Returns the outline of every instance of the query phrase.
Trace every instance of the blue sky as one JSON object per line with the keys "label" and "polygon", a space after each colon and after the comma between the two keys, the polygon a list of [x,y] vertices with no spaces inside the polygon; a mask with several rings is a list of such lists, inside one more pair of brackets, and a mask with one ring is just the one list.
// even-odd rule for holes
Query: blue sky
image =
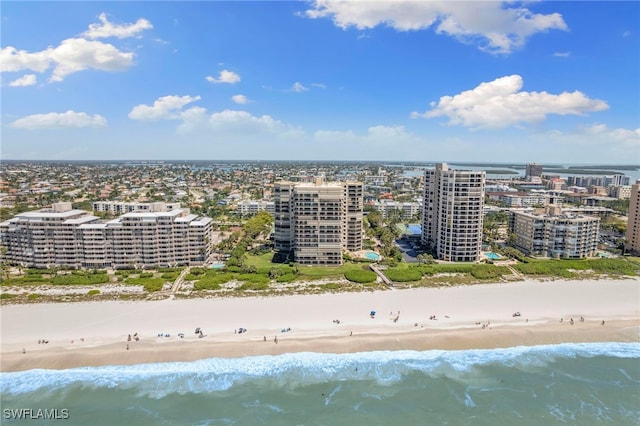
{"label": "blue sky", "polygon": [[255,2],[2,2],[0,69],[2,73],[1,157],[5,159],[63,160],[104,159],[373,160],[527,162],[558,163],[640,163],[640,3],[635,1],[611,2],[365,1]]}

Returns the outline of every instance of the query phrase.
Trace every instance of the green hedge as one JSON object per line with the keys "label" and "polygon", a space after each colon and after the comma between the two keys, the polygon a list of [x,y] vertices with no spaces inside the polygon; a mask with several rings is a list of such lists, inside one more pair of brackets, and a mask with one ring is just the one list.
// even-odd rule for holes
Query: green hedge
{"label": "green hedge", "polygon": [[161,290],[165,282],[165,280],[161,278],[127,278],[125,281],[126,284],[135,285],[142,285],[147,292],[153,292]]}
{"label": "green hedge", "polygon": [[377,274],[371,271],[359,270],[349,270],[344,273],[345,278],[351,282],[362,283],[366,283],[375,282],[377,278]]}
{"label": "green hedge", "polygon": [[383,272],[387,277],[393,281],[400,282],[420,281],[423,275],[421,270],[418,268],[389,268],[383,271]]}
{"label": "green hedge", "polygon": [[100,290],[96,289],[91,289],[93,290],[89,290],[87,294],[90,296],[92,296],[100,294]]}
{"label": "green hedge", "polygon": [[238,280],[250,283],[261,284],[267,284],[271,281],[270,280],[267,276],[256,274],[241,274],[238,276]]}
{"label": "green hedge", "polygon": [[278,282],[282,282],[280,283],[287,282],[292,282],[296,280],[296,275],[291,273],[289,273],[277,277],[276,280]]}
{"label": "green hedge", "polygon": [[219,285],[234,280],[235,277],[234,274],[229,273],[220,274],[210,275],[208,274],[198,279],[194,285],[195,286],[199,285],[204,286]]}
{"label": "green hedge", "polygon": [[501,276],[509,273],[508,268],[491,265],[473,265],[471,271],[471,275],[475,278],[483,280],[496,279],[500,278]]}
{"label": "green hedge", "polygon": [[198,267],[195,267],[190,269],[190,274],[193,275],[202,275],[206,273],[207,271],[207,269]]}
{"label": "green hedge", "polygon": [[179,276],[179,272],[164,272],[163,274],[162,272],[161,278],[168,280],[174,280]]}
{"label": "green hedge", "polygon": [[55,285],[77,285],[100,284],[109,282],[109,276],[106,274],[72,275],[60,275],[56,276],[51,279],[51,283]]}
{"label": "green hedge", "polygon": [[246,282],[242,284],[239,288],[239,290],[265,290],[269,288],[269,284],[268,281],[266,282]]}
{"label": "green hedge", "polygon": [[219,284],[215,282],[200,280],[194,284],[194,289],[197,290],[218,290],[221,288]]}

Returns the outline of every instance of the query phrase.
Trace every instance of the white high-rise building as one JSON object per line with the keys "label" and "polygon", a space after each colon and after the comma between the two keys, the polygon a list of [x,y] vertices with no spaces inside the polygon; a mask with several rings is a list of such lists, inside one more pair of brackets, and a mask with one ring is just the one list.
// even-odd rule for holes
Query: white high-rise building
{"label": "white high-rise building", "polygon": [[482,240],[483,210],[484,205],[485,171],[455,170],[450,170],[446,163],[437,163],[435,169],[425,170],[422,237],[422,242],[434,249],[436,258],[448,261],[479,261]]}
{"label": "white high-rise building", "polygon": [[362,249],[362,231],[363,189],[361,183],[336,183],[322,184],[279,182],[274,185],[274,248],[281,252],[292,252],[294,261],[301,264],[314,265],[341,265],[343,261],[343,250],[356,251]]}

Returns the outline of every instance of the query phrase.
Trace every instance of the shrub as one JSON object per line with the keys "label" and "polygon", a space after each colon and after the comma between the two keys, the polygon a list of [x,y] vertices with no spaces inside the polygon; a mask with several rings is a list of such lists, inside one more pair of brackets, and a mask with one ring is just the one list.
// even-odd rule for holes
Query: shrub
{"label": "shrub", "polygon": [[493,265],[473,265],[471,271],[471,275],[475,278],[483,280],[494,279],[501,277],[503,274],[507,273],[507,269],[503,267],[497,267]]}
{"label": "shrub", "polygon": [[202,275],[206,273],[208,271],[204,268],[196,267],[190,269],[190,274],[195,275]]}
{"label": "shrub", "polygon": [[3,300],[15,298],[17,295],[15,294],[3,293],[1,294],[0,295],[0,300]]}
{"label": "shrub", "polygon": [[422,279],[422,271],[418,268],[409,268],[411,269],[403,268],[389,268],[383,271],[386,276],[393,281],[399,282],[403,282],[418,281]]}
{"label": "shrub", "polygon": [[161,278],[168,280],[174,280],[179,276],[179,272],[164,272],[166,273],[162,273]]}
{"label": "shrub", "polygon": [[88,275],[60,275],[56,276],[51,279],[51,283],[55,285],[92,285],[105,283],[109,282],[109,276],[106,274],[90,274]]}
{"label": "shrub", "polygon": [[269,288],[269,283],[267,282],[244,282],[239,288],[239,290],[265,290]]}
{"label": "shrub", "polygon": [[257,284],[268,284],[270,280],[269,279],[269,278],[263,275],[253,274],[242,274],[238,276],[238,280]]}
{"label": "shrub", "polygon": [[151,278],[153,277],[153,273],[140,273],[139,276],[139,278]]}
{"label": "shrub", "polygon": [[292,282],[296,280],[296,275],[291,273],[289,273],[277,277],[276,280],[278,282],[284,283],[285,282]]}
{"label": "shrub", "polygon": [[92,296],[100,294],[100,290],[96,289],[91,289],[93,290],[89,290],[87,294],[90,296]]}
{"label": "shrub", "polygon": [[34,300],[40,298],[41,296],[40,294],[32,293],[27,296],[28,300]]}
{"label": "shrub", "polygon": [[164,280],[155,278],[151,278],[153,279],[147,279],[147,281],[143,284],[145,291],[150,292],[156,292],[162,290],[164,284]]}
{"label": "shrub", "polygon": [[358,283],[368,283],[373,282],[377,279],[377,275],[372,271],[358,270],[349,270],[344,273],[345,278],[350,281]]}
{"label": "shrub", "polygon": [[219,283],[214,282],[210,281],[200,280],[201,281],[197,281],[194,285],[194,289],[197,290],[218,290],[221,288]]}
{"label": "shrub", "polygon": [[235,275],[228,273],[224,273],[222,274],[214,274],[210,275],[208,274],[200,278],[196,281],[195,286],[199,285],[202,286],[208,286],[217,285],[218,287],[222,284],[233,280]]}
{"label": "shrub", "polygon": [[340,284],[336,283],[328,283],[322,286],[322,287],[327,290],[337,290],[341,288],[342,287]]}
{"label": "shrub", "polygon": [[161,278],[127,278],[125,281],[126,284],[137,285],[142,285],[147,292],[153,292],[161,290],[165,282],[165,280]]}
{"label": "shrub", "polygon": [[158,271],[163,273],[166,272],[181,272],[182,270],[182,268],[178,267],[168,267],[166,268],[159,268]]}

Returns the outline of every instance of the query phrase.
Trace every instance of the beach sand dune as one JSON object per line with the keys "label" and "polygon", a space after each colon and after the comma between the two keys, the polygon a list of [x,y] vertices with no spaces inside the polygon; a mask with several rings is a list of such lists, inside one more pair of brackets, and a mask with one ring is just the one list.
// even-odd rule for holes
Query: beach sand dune
{"label": "beach sand dune", "polygon": [[[1,311],[2,325],[2,371],[48,368],[56,369],[90,365],[130,364],[169,361],[187,361],[211,357],[232,357],[302,351],[342,353],[377,350],[490,348],[570,342],[621,341],[639,342],[640,306],[640,279],[623,280],[522,282],[427,289],[428,288],[359,293],[129,302],[101,302],[59,303],[3,306]],[[199,327],[203,332],[203,338],[194,332]],[[137,334],[140,340],[127,339]],[[248,331],[238,334],[239,327]]]}

